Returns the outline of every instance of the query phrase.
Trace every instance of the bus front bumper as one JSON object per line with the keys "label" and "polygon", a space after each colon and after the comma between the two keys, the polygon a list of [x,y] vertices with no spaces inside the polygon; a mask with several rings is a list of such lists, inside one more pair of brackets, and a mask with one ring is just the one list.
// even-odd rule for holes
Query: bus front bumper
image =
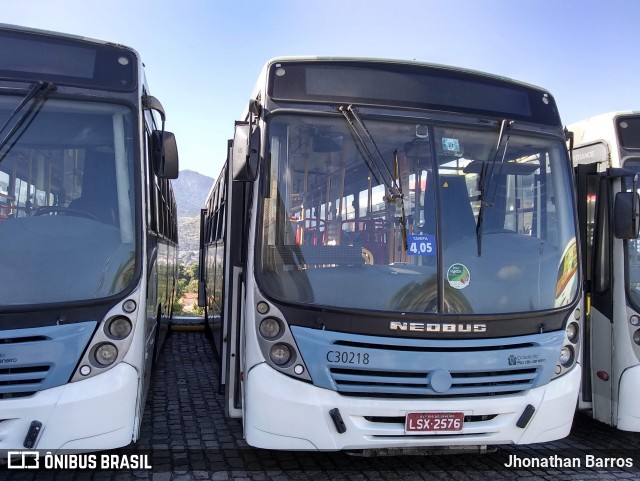
{"label": "bus front bumper", "polygon": [[42,422],[42,427],[33,449],[54,451],[61,450],[82,451],[110,449],[131,444],[134,430],[136,404],[138,397],[138,372],[129,364],[121,363],[104,373],[85,380],[38,392],[30,397],[0,400],[0,450],[25,450],[24,444],[26,436],[33,421]]}
{"label": "bus front bumper", "polygon": [[[392,399],[349,397],[296,380],[277,372],[264,363],[251,368],[245,381],[244,405],[245,415],[244,429],[247,442],[254,447],[289,450],[359,450],[368,449],[490,445],[499,444],[525,444],[545,442],[565,437],[569,434],[575,412],[581,376],[581,365],[576,365],[570,372],[546,385],[515,395],[440,400]],[[456,433],[439,433],[406,434],[404,422],[407,412],[438,412],[452,411],[465,413],[465,420],[462,430]],[[535,411],[527,424],[522,428],[515,426],[528,405],[534,406]],[[340,435],[330,413],[337,408],[347,430]]]}

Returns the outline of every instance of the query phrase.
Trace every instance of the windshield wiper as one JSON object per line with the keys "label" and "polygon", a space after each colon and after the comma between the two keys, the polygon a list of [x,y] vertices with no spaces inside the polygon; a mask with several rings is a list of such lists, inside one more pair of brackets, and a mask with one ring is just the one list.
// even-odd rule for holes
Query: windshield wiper
{"label": "windshield wiper", "polygon": [[500,170],[498,174],[500,176],[505,159],[511,132],[511,127],[514,122],[513,120],[503,119],[501,125],[497,142],[492,159],[482,163],[481,169],[478,178],[477,189],[479,193],[480,208],[479,209],[476,230],[478,258],[481,256],[482,246],[482,232],[485,207],[493,207],[497,190],[497,185],[494,186],[493,196],[487,198],[488,191],[492,185],[496,160],[500,150],[501,145],[506,133],[506,140],[500,166]]}
{"label": "windshield wiper", "polygon": [[[0,133],[4,132],[13,121],[13,125],[0,142],[0,152],[19,130],[30,116],[32,121],[35,117],[35,113],[32,117],[31,114],[40,99],[44,99],[49,92],[55,90],[55,84],[49,82],[37,81],[34,84],[0,129]],[[28,109],[24,110],[25,106],[35,98],[36,99],[29,107]],[[7,153],[5,153],[0,160],[3,160]],[[14,121],[21,111],[21,115]]]}
{"label": "windshield wiper", "polygon": [[[378,184],[384,184],[386,188],[386,193],[384,199],[387,204],[395,205],[396,209],[396,216],[399,220],[401,231],[403,248],[406,253],[408,247],[407,243],[406,220],[404,202],[404,197],[399,179],[397,150],[394,151],[394,175],[389,169],[373,137],[353,106],[339,106],[339,110],[346,119],[357,146],[361,153],[370,172]],[[375,158],[359,130],[360,128],[371,144],[377,155],[379,162]]]}

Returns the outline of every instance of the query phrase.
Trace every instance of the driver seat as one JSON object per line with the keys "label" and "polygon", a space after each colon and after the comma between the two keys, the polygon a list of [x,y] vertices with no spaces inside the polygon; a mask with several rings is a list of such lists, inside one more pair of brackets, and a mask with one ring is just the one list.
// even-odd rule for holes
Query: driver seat
{"label": "driver seat", "polygon": [[117,193],[113,155],[94,152],[86,159],[82,183],[82,195],[69,203],[68,208],[88,213],[103,223],[118,226],[119,222],[117,205]]}
{"label": "driver seat", "polygon": [[[442,233],[441,237],[446,246],[468,237],[476,236],[476,224],[464,175],[439,175],[440,212]],[[425,194],[425,205],[424,209],[425,223],[424,229],[426,234],[436,234],[436,228],[434,188],[429,188]]]}

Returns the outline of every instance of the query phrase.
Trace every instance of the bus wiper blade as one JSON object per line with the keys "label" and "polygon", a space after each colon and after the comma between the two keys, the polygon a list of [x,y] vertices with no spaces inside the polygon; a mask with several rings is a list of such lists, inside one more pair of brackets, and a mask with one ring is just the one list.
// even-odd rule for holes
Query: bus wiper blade
{"label": "bus wiper blade", "polygon": [[[34,84],[0,129],[0,133],[4,132],[17,116],[33,98],[39,99],[45,98],[47,94],[56,89],[55,84],[49,82],[37,81]],[[28,109],[23,112],[18,119],[14,122],[13,126],[5,136],[0,143],[0,151],[4,148],[9,141],[21,127],[33,111],[37,102],[33,102]]]}
{"label": "bus wiper blade", "polygon": [[480,206],[476,228],[478,258],[481,256],[482,246],[482,232],[485,208],[493,206],[497,189],[497,184],[494,188],[493,196],[489,199],[487,195],[493,181],[495,166],[502,142],[506,132],[506,140],[501,162],[500,170],[498,176],[502,169],[505,159],[512,126],[514,122],[513,120],[503,119],[502,121],[496,146],[491,160],[487,159],[487,162],[483,162],[478,179],[478,186]]}
{"label": "bus wiper blade", "polygon": [[339,106],[338,110],[342,113],[345,118],[350,129],[359,151],[360,151],[370,172],[378,184],[384,184],[389,190],[391,186],[385,178],[374,158],[357,128],[353,120],[359,118],[352,114],[354,111],[352,106]]}
{"label": "bus wiper blade", "polygon": [[[357,146],[361,153],[370,172],[373,176],[378,184],[384,184],[386,188],[385,202],[396,207],[396,212],[401,211],[398,217],[401,228],[403,248],[406,253],[408,247],[407,243],[406,222],[404,206],[404,197],[398,177],[398,172],[397,149],[394,153],[395,171],[395,175],[391,173],[373,137],[361,118],[352,104],[348,106],[340,106],[339,110],[346,119]],[[380,162],[378,162],[367,145],[366,141],[360,133],[359,129],[361,129],[373,147]],[[381,164],[384,169],[381,169]]]}

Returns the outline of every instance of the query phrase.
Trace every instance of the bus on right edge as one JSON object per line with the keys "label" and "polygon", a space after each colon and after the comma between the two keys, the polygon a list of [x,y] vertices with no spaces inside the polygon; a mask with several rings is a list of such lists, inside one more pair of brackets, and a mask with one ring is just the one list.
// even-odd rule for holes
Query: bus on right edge
{"label": "bus on right edge", "polygon": [[640,406],[637,401],[637,394],[640,390],[640,243],[638,237],[638,209],[637,182],[634,186],[634,175],[640,172],[640,111],[624,111],[598,115],[567,126],[573,134],[572,158],[575,170],[585,283],[587,310],[582,348],[583,377],[578,409],[591,412],[594,419],[624,431],[640,431]]}

